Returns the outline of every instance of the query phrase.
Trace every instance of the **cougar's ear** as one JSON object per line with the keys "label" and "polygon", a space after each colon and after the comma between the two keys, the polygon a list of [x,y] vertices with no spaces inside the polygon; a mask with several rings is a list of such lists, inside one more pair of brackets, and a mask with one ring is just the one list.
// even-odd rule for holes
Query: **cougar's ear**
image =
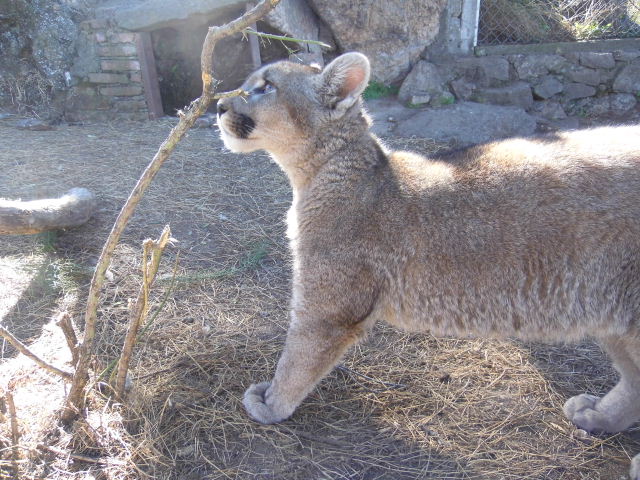
{"label": "cougar's ear", "polygon": [[321,97],[324,104],[333,110],[334,114],[338,117],[342,116],[357,100],[368,84],[370,75],[370,63],[366,56],[360,53],[354,52],[342,54],[325,67],[322,73]]}

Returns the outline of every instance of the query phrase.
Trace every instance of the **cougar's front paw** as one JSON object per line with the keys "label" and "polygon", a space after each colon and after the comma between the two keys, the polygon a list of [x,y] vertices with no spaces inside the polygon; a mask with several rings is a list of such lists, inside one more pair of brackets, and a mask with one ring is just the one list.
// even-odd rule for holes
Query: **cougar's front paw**
{"label": "cougar's front paw", "polygon": [[563,410],[567,418],[578,427],[589,432],[604,432],[613,433],[619,431],[616,425],[617,421],[612,412],[600,411],[599,406],[600,398],[592,395],[582,394],[569,398],[564,406]]}
{"label": "cougar's front paw", "polygon": [[268,396],[268,390],[271,384],[270,382],[263,382],[258,384],[252,384],[245,392],[243,400],[243,404],[247,412],[252,419],[264,424],[270,424],[277,423],[289,417],[292,412],[287,412],[278,406],[278,404],[273,402],[273,398]]}

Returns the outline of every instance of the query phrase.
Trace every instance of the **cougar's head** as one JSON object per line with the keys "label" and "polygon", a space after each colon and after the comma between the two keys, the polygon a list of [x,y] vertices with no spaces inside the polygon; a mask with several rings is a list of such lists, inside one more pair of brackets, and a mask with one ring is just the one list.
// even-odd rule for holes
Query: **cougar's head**
{"label": "cougar's head", "polygon": [[218,124],[223,141],[230,150],[237,152],[247,152],[262,149],[272,154],[277,158],[285,156],[294,149],[299,149],[315,139],[315,133],[327,126],[327,122],[335,122],[360,108],[360,95],[367,85],[370,71],[369,61],[363,54],[353,52],[344,54],[327,65],[324,69],[283,61],[265,66],[250,75],[241,87],[249,95],[223,99],[218,102]]}

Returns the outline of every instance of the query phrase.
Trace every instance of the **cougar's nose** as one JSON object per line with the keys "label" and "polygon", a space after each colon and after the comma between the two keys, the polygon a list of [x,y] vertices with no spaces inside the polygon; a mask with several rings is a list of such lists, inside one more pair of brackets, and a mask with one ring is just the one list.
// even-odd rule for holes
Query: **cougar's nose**
{"label": "cougar's nose", "polygon": [[219,100],[217,104],[217,113],[220,117],[221,116],[230,109],[225,105],[223,100]]}

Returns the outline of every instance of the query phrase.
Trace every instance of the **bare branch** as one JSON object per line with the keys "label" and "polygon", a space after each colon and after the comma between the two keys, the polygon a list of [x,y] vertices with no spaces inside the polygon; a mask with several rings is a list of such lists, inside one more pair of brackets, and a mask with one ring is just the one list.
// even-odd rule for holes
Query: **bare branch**
{"label": "bare branch", "polygon": [[86,308],[84,337],[79,348],[79,357],[74,377],[61,418],[65,422],[71,421],[81,409],[84,399],[84,390],[87,384],[89,367],[93,351],[96,331],[97,311],[100,291],[104,282],[104,276],[109,264],[114,250],[126,225],[147,188],[163,164],[173,151],[178,143],[201,115],[205,112],[213,99],[213,91],[218,82],[214,79],[213,64],[213,54],[216,42],[220,39],[241,31],[254,23],[277,5],[280,0],[262,0],[258,5],[236,20],[219,27],[210,27],[204,42],[201,57],[203,88],[202,95],[191,103],[161,146],[143,173],[121,210],[104,245],[91,282]]}
{"label": "bare branch", "polygon": [[72,355],[72,361],[73,365],[76,365],[78,360],[78,343],[75,331],[73,324],[71,315],[67,312],[62,312],[58,318],[55,323],[63,331],[67,344]]}
{"label": "bare branch", "polygon": [[40,358],[14,336],[4,327],[0,326],[0,336],[2,336],[12,344],[18,351],[32,360],[41,367],[57,375],[61,376],[66,380],[73,380],[73,374],[69,372],[59,369],[56,367],[51,365]]}
{"label": "bare branch", "polygon": [[12,452],[11,458],[12,458],[14,472],[17,478],[18,470],[17,462],[19,459],[19,443],[20,435],[16,410],[12,392],[11,384],[5,393],[5,397],[9,416],[10,417]]}
{"label": "bare branch", "polygon": [[143,283],[140,289],[131,313],[131,318],[118,365],[115,386],[116,395],[120,398],[124,398],[126,377],[131,357],[138,333],[140,327],[146,317],[148,310],[148,296],[150,287],[155,279],[159,265],[162,253],[169,242],[171,233],[169,226],[165,226],[160,236],[157,240],[148,239],[144,241],[143,248],[142,270],[143,276]]}

